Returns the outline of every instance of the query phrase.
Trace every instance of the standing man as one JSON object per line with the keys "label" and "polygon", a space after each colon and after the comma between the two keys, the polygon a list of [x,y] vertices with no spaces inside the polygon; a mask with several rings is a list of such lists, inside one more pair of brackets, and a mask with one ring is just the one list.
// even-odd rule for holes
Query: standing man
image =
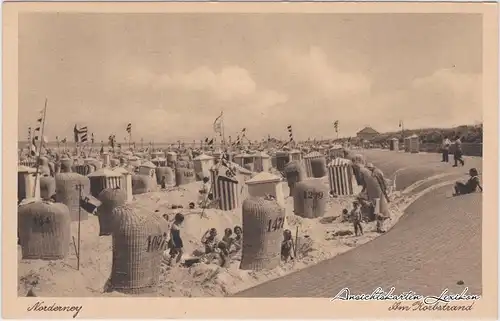
{"label": "standing man", "polygon": [[449,162],[449,150],[451,143],[447,136],[445,136],[442,143],[442,162]]}
{"label": "standing man", "polygon": [[458,162],[460,162],[461,165],[464,166],[464,160],[462,159],[463,153],[462,148],[462,144],[459,136],[457,136],[455,137],[454,148],[454,163],[453,167],[457,167],[458,166]]}

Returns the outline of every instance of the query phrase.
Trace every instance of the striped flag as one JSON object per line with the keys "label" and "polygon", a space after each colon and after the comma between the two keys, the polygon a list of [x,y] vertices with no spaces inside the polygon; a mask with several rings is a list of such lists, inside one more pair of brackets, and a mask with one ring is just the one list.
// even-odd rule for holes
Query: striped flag
{"label": "striped flag", "polygon": [[338,128],[339,122],[337,119],[334,123],[335,132],[338,133]]}
{"label": "striped flag", "polygon": [[80,128],[79,129],[75,123],[74,130],[74,137],[75,143],[81,142],[83,143],[87,142],[88,138],[87,135],[88,131],[88,127],[86,126]]}
{"label": "striped flag", "polygon": [[211,148],[213,148],[214,139],[212,138],[210,141],[207,137],[205,140],[205,143]]}
{"label": "striped flag", "polygon": [[33,135],[34,133],[33,139],[37,141],[42,137],[38,136],[40,135],[41,127],[42,127],[43,117],[44,112],[43,109],[40,113],[39,117],[37,119],[37,123]]}
{"label": "striped flag", "polygon": [[130,123],[128,123],[126,130],[128,133],[129,134],[131,134],[132,128],[132,124]]}
{"label": "striped flag", "polygon": [[289,135],[289,140],[282,145],[281,148],[285,147],[286,146],[292,142],[294,141],[292,127],[291,125],[288,125],[287,128]]}

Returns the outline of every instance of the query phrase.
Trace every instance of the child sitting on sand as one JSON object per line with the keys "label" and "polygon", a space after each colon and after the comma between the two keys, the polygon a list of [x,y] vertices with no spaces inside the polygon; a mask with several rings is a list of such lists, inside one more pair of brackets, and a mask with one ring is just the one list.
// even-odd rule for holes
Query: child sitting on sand
{"label": "child sitting on sand", "polygon": [[473,193],[474,191],[475,193],[478,187],[482,193],[483,189],[478,176],[478,172],[476,168],[470,168],[469,173],[470,177],[466,183],[460,182],[456,182],[455,186],[454,187],[455,192],[454,196]]}
{"label": "child sitting on sand", "polygon": [[354,227],[354,231],[356,236],[359,234],[363,235],[363,229],[361,223],[362,219],[362,215],[359,202],[354,200],[353,204],[353,208],[350,215],[352,223],[353,223]]}
{"label": "child sitting on sand", "polygon": [[293,254],[294,244],[292,234],[290,230],[286,229],[283,233],[283,240],[281,246],[281,259],[286,262],[290,259],[294,260],[293,259]]}
{"label": "child sitting on sand", "polygon": [[178,212],[175,216],[174,221],[170,229],[171,236],[168,244],[170,249],[170,266],[175,257],[175,263],[178,264],[182,258],[183,250],[183,243],[182,239],[180,235],[180,229],[182,224],[184,220],[184,215]]}
{"label": "child sitting on sand", "polygon": [[201,243],[204,244],[205,248],[205,252],[206,254],[213,253],[217,251],[217,247],[219,242],[217,238],[217,230],[214,228],[210,228],[212,229],[207,230],[203,236],[202,235]]}
{"label": "child sitting on sand", "polygon": [[226,245],[228,250],[230,248],[233,242],[233,238],[232,236],[233,232],[231,228],[226,228],[224,232],[224,237],[223,235],[222,242],[224,242]]}
{"label": "child sitting on sand", "polygon": [[233,231],[235,235],[233,239],[231,253],[235,253],[240,251],[242,249],[243,233],[242,228],[239,226],[235,226],[233,230]]}

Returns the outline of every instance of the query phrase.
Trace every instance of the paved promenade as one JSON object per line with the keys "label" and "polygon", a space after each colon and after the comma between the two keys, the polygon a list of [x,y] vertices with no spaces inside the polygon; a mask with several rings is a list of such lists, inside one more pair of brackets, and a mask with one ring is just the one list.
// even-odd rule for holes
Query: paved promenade
{"label": "paved promenade", "polygon": [[[481,294],[481,218],[482,206],[481,193],[451,198],[451,184],[425,195],[412,204],[397,224],[387,233],[364,245],[316,265],[236,294],[235,297],[333,297],[343,288],[348,287],[352,293],[370,293],[377,287],[389,288],[393,286],[400,292],[411,290],[424,295],[438,295],[444,287],[453,291],[462,292],[464,286],[469,287],[469,293]],[[411,154],[372,150],[363,152],[371,162],[383,170],[386,175],[392,177],[397,170],[397,189],[401,190],[420,180],[442,173],[451,173],[449,177],[439,179],[440,182],[463,177],[470,167],[476,167],[481,171],[481,158],[466,158],[466,167],[453,168],[450,164],[440,163],[439,154]],[[459,280],[463,281],[465,285],[456,285]]]}

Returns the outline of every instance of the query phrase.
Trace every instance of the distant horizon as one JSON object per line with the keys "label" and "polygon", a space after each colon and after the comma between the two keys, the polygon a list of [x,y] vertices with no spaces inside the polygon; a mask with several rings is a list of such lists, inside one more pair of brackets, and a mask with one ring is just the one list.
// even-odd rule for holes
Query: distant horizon
{"label": "distant horizon", "polygon": [[[463,124],[452,127],[435,127],[413,128],[404,128],[405,132],[419,131],[432,130],[449,130],[465,126],[476,126],[482,124],[482,123],[467,124]],[[179,139],[173,140],[159,141],[148,141],[144,140],[143,144],[147,147],[150,143],[154,143],[156,145],[167,145],[174,144],[178,143],[178,140],[181,140],[181,143],[192,143],[194,139],[184,139],[186,140]],[[338,138],[334,135],[336,137],[323,137],[322,139],[313,136],[309,137],[312,140],[328,140],[345,139],[357,137],[356,135],[352,136],[339,136]],[[394,134],[402,132],[402,129],[394,131],[378,132],[381,135]],[[87,144],[94,146],[101,146],[101,141],[95,140],[93,144],[89,140]],[[124,140],[122,141],[117,140],[115,144],[119,144],[127,146],[129,142]],[[131,144],[135,143],[136,147],[141,145],[140,138],[138,142],[133,140],[132,139]],[[53,140],[49,140],[48,144],[53,146],[57,144],[57,141]],[[28,140],[18,140],[18,144],[28,144]],[[252,142],[267,139],[267,136],[260,139],[251,139]],[[75,144],[74,140],[68,140],[67,145],[73,145]],[[287,141],[287,138],[281,139],[271,136],[271,138],[283,141]],[[306,139],[294,139],[298,142],[302,142],[307,141],[307,137]],[[108,140],[102,140],[105,146],[109,145]],[[202,139],[195,139],[195,143],[199,144]],[[217,137],[215,142],[220,142],[222,138]],[[365,126],[359,130],[361,130],[366,127],[372,127],[370,126]],[[234,137],[232,136],[232,141],[235,141]],[[58,142],[62,145],[65,143]],[[228,135],[226,138],[228,139]]]}
{"label": "distant horizon", "polygon": [[347,13],[314,14],[236,13],[54,13],[33,12],[19,14],[19,52],[18,140],[27,139],[27,127],[33,127],[47,97],[48,105],[45,136],[52,140],[57,136],[73,140],[73,126],[86,126],[98,142],[115,133],[118,140],[127,137],[126,124],[132,123],[132,140],[160,141],[165,140],[196,140],[213,137],[213,122],[223,110],[225,135],[235,138],[243,128],[247,128],[247,137],[253,140],[269,135],[279,139],[288,138],[287,126],[292,124],[294,139],[305,140],[309,137],[335,137],[333,122],[339,121],[339,136],[353,136],[367,125],[380,132],[398,131],[400,119],[404,121],[405,128],[454,127],[460,124],[481,122],[483,109],[482,14],[436,13],[361,14]]}

